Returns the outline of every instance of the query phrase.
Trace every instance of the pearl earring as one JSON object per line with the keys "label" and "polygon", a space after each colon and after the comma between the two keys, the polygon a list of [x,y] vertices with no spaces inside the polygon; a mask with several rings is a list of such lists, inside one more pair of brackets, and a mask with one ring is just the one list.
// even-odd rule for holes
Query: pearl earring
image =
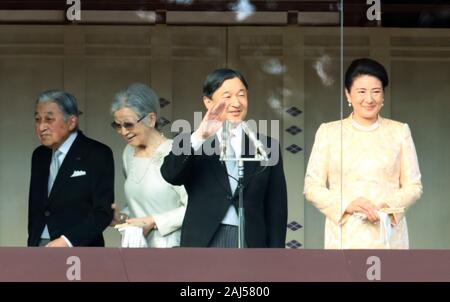
{"label": "pearl earring", "polygon": [[351,102],[348,102],[348,107],[352,107],[352,106]]}

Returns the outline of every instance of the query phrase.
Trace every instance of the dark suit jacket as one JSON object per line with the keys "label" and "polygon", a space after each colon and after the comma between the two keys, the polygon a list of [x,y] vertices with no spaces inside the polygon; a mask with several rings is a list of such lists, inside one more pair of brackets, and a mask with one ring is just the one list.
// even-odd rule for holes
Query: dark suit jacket
{"label": "dark suit jacket", "polygon": [[[33,151],[32,159],[31,178],[29,196],[28,231],[28,246],[37,246],[42,232],[47,223],[51,239],[52,241],[64,234],[74,246],[104,246],[103,231],[111,222],[113,215],[111,208],[114,198],[114,165],[112,152],[110,148],[85,136],[79,131],[62,164],[52,187],[51,194],[47,198],[47,187],[52,150],[44,146],[40,146]],[[85,176],[71,177],[75,171],[85,171]]]}
{"label": "dark suit jacket", "polygon": [[[188,194],[188,204],[182,227],[180,243],[182,247],[207,247],[212,239],[233,200],[238,199],[238,189],[232,197],[226,167],[219,159],[218,155],[193,155],[194,151],[191,147],[190,155],[175,155],[173,150],[165,158],[161,170],[162,175],[167,182],[176,185],[184,185]],[[273,166],[269,166],[263,169],[259,162],[244,162],[244,207],[246,243],[248,247],[285,247],[287,216],[287,193],[282,161],[280,152],[279,161]],[[218,143],[211,142],[216,136],[203,143],[216,149],[216,154],[218,154]],[[249,152],[248,136],[243,136],[245,141],[244,156],[248,156]],[[190,135],[179,134],[185,138],[183,142],[190,144]],[[178,141],[176,137],[172,148],[179,148]],[[269,144],[273,140],[267,139]]]}

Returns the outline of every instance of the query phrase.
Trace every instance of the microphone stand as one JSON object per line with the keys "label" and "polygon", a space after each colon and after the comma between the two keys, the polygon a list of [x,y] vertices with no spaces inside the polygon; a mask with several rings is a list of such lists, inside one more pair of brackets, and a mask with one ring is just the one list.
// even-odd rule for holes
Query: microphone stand
{"label": "microphone stand", "polygon": [[238,218],[239,222],[238,229],[238,248],[241,248],[240,249],[245,247],[245,226],[244,209],[243,205],[244,199],[243,201],[244,183],[243,179],[244,175],[244,162],[241,158],[237,163],[238,163],[238,185],[237,187],[239,191],[238,210]]}
{"label": "microphone stand", "polygon": [[255,149],[256,153],[254,158],[250,158],[234,157],[236,158],[228,157],[222,153],[220,157],[220,161],[237,161],[238,167],[238,184],[237,188],[239,193],[238,206],[238,217],[239,221],[238,230],[238,249],[245,248],[245,224],[244,207],[243,202],[244,204],[244,186],[245,188],[244,179],[244,161],[259,161],[268,160],[261,155]]}

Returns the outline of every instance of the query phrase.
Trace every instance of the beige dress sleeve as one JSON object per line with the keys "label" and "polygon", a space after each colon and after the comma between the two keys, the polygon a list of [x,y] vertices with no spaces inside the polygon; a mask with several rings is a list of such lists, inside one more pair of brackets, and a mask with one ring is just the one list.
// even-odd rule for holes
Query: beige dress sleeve
{"label": "beige dress sleeve", "polygon": [[332,190],[328,187],[329,163],[330,162],[329,155],[329,144],[330,140],[328,136],[327,124],[322,124],[319,128],[316,134],[314,143],[306,171],[304,185],[304,192],[306,199],[312,202],[314,206],[318,208],[326,217],[332,220],[335,224],[339,224],[341,218],[345,210],[342,206],[341,201],[341,193],[337,190]]}
{"label": "beige dress sleeve", "polygon": [[[421,176],[416,151],[408,124],[404,124],[403,131],[403,140],[401,145],[400,162],[400,186],[386,202],[391,207],[403,207],[408,208],[421,197],[423,188],[422,189]],[[396,222],[400,221],[404,214],[396,214],[394,215]]]}

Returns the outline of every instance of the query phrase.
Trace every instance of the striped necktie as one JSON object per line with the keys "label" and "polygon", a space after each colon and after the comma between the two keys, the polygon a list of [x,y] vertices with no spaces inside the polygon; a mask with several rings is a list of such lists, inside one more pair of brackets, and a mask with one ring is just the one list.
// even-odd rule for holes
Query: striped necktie
{"label": "striped necktie", "polygon": [[53,152],[50,166],[50,170],[48,182],[48,195],[50,195],[51,190],[57,175],[60,166],[59,157],[61,155],[61,151],[57,150]]}
{"label": "striped necktie", "polygon": [[[237,161],[226,161],[227,172],[229,176],[229,181],[230,187],[232,194],[233,194],[236,189],[237,185],[238,173]],[[227,158],[236,158],[236,155],[234,149],[231,144],[231,140],[234,138],[234,134],[230,134],[229,144],[227,145],[226,154]]]}

